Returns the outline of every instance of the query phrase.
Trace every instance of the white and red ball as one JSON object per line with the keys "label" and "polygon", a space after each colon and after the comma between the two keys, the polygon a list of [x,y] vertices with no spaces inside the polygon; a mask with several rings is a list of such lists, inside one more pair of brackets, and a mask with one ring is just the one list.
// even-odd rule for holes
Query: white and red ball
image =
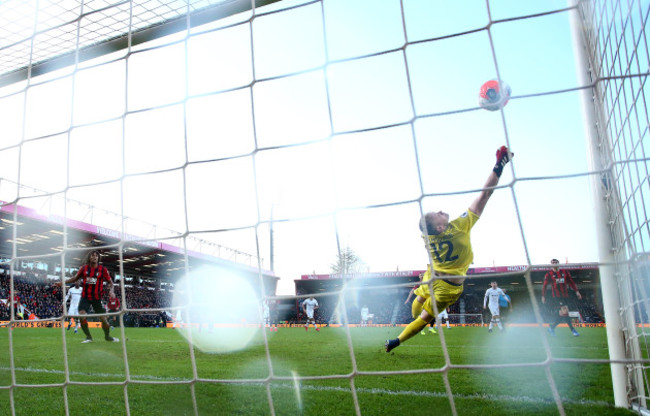
{"label": "white and red ball", "polygon": [[509,101],[511,94],[511,89],[509,85],[503,81],[495,80],[489,80],[482,85],[479,94],[479,105],[484,109],[491,111],[496,111],[502,109]]}

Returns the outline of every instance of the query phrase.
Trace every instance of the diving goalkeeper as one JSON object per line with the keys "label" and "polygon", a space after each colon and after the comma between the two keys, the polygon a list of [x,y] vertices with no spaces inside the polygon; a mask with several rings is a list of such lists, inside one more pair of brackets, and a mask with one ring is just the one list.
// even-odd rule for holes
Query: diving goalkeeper
{"label": "diving goalkeeper", "polygon": [[[433,296],[426,296],[428,291],[428,285],[424,284],[420,286],[421,290],[415,291],[418,295],[412,307],[414,319],[402,332],[398,337],[385,341],[385,351],[389,352],[418,333],[440,312],[455,303],[463,292],[463,284],[468,269],[473,259],[473,255],[470,238],[470,231],[482,213],[498,182],[504,168],[514,155],[503,145],[496,151],[496,163],[485,184],[483,189],[467,210],[457,218],[450,222],[448,214],[442,211],[426,213],[420,220],[420,228],[433,268],[433,274],[438,277],[432,284]],[[426,274],[422,280],[430,278]]]}

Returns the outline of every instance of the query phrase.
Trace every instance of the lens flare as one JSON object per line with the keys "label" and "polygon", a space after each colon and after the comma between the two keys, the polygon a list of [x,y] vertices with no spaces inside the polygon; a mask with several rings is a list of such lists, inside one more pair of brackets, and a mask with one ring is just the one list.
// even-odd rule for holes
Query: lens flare
{"label": "lens flare", "polygon": [[250,280],[233,270],[217,267],[210,267],[194,270],[186,275],[176,284],[173,298],[176,320],[175,327],[184,338],[200,350],[207,353],[226,353],[246,348],[259,330],[261,323],[260,300]]}

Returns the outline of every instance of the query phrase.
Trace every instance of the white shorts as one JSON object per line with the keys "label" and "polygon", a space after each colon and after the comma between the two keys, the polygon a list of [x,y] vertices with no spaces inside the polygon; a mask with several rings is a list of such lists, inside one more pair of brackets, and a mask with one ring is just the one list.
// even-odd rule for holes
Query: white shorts
{"label": "white shorts", "polygon": [[67,313],[69,314],[67,315],[79,315],[78,306],[79,305],[70,305],[70,306]]}
{"label": "white shorts", "polygon": [[314,311],[311,311],[307,310],[306,312],[308,319],[313,319],[314,317]]}
{"label": "white shorts", "polygon": [[500,315],[500,309],[498,304],[496,305],[488,305],[490,311],[493,316]]}
{"label": "white shorts", "polygon": [[448,312],[445,310],[439,314],[438,317],[440,319],[444,318],[445,319],[449,319],[448,316]]}

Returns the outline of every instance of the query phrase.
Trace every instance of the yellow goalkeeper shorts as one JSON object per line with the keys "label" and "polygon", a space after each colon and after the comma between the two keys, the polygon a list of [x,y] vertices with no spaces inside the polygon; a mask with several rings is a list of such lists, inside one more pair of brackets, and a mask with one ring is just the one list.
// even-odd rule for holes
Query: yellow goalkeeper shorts
{"label": "yellow goalkeeper shorts", "polygon": [[[427,299],[424,304],[423,309],[427,311],[431,316],[435,317],[439,312],[443,311],[448,307],[456,302],[463,292],[463,285],[452,284],[444,280],[437,280],[433,282],[433,288],[434,296]],[[432,301],[435,297],[437,311],[434,311]]]}
{"label": "yellow goalkeeper shorts", "polygon": [[[422,298],[428,299],[430,296],[429,285],[427,284],[421,284],[413,293],[417,296],[424,297]],[[427,268],[427,269],[422,278],[422,281],[428,281],[431,277],[430,268]]]}

